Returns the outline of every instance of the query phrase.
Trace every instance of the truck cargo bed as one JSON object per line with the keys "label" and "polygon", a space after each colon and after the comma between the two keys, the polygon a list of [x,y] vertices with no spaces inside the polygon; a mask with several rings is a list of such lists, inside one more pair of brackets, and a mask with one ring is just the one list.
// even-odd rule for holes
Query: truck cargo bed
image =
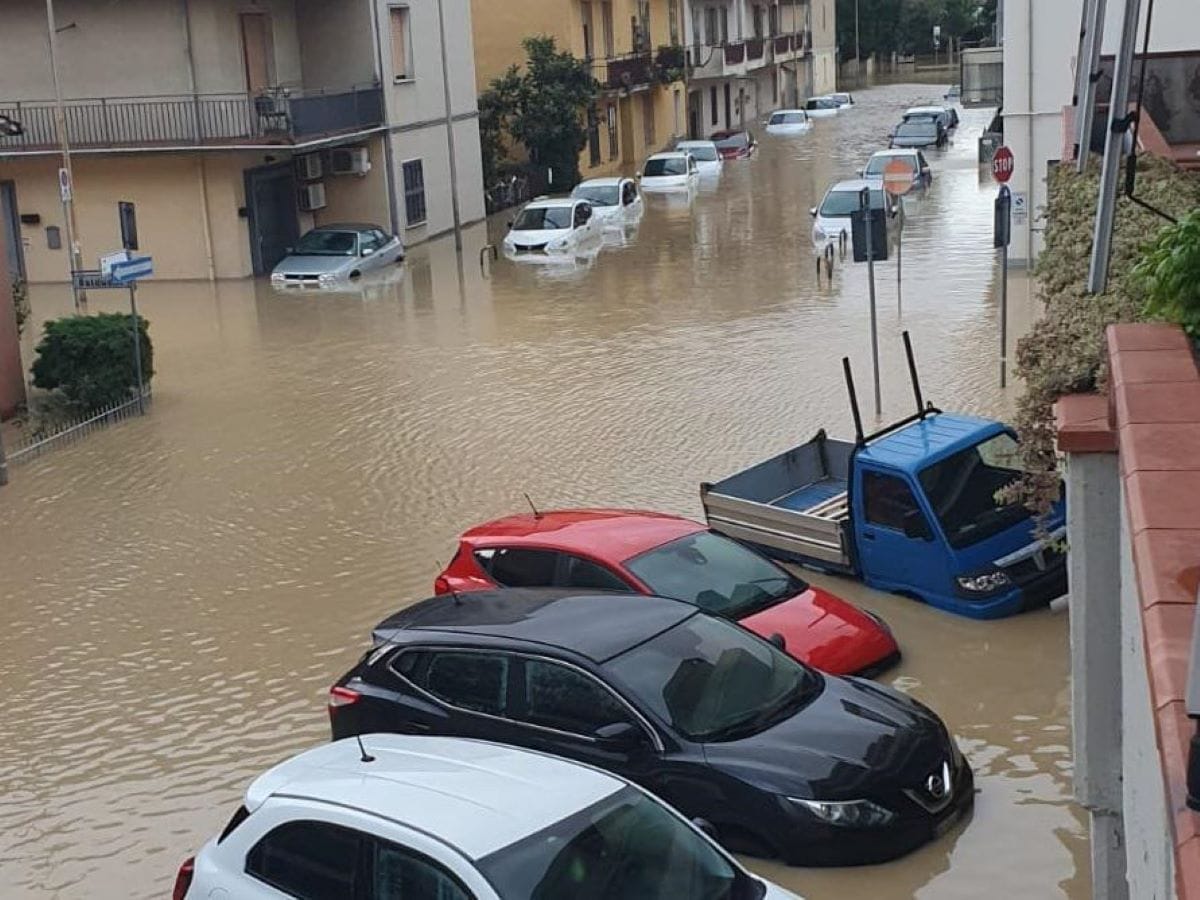
{"label": "truck cargo bed", "polygon": [[847,546],[846,526],[849,518],[846,490],[854,444],[829,439],[821,432],[811,441],[714,484],[701,485],[701,498],[710,527],[732,538],[757,545],[773,556],[817,564],[833,570],[851,571],[852,563]]}

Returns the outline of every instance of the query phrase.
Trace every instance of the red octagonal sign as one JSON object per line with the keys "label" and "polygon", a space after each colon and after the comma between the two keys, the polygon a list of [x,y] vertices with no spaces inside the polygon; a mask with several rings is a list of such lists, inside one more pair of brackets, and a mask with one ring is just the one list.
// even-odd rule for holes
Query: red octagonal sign
{"label": "red octagonal sign", "polygon": [[1001,183],[1008,182],[1012,175],[1014,167],[1014,157],[1012,151],[1004,145],[996,150],[992,160],[992,173],[995,180]]}

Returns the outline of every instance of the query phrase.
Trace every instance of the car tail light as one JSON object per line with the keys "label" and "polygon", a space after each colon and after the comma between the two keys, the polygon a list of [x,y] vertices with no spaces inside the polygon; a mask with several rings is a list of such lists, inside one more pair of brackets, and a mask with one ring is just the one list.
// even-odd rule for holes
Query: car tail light
{"label": "car tail light", "polygon": [[181,865],[178,871],[172,895],[172,900],[184,900],[192,883],[194,872],[194,857],[188,857]]}
{"label": "car tail light", "polygon": [[434,591],[435,595],[442,595],[450,593],[451,591],[449,580],[444,576],[440,576],[435,579],[434,586]]}
{"label": "car tail light", "polygon": [[329,690],[328,706],[331,712],[335,709],[355,704],[360,700],[361,696],[359,692],[353,690],[339,685],[335,685]]}

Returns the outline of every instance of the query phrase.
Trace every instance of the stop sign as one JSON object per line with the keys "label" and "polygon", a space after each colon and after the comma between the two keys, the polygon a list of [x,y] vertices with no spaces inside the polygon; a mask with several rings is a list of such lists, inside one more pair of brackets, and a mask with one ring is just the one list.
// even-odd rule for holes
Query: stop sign
{"label": "stop sign", "polygon": [[888,193],[894,196],[900,196],[906,194],[912,189],[914,181],[913,169],[910,164],[902,160],[897,159],[890,162],[885,166],[883,176],[883,186]]}
{"label": "stop sign", "polygon": [[1014,158],[1011,150],[1005,146],[1001,146],[996,150],[992,160],[992,173],[995,180],[1003,184],[1009,181],[1013,172],[1014,166]]}

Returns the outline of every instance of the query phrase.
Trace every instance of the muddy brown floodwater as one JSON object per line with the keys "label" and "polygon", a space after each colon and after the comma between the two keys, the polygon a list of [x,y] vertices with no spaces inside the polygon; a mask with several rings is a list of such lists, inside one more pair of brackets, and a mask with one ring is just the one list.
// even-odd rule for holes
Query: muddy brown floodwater
{"label": "muddy brown floodwater", "polygon": [[[353,293],[278,294],[263,282],[146,284],[139,296],[157,347],[153,411],[18,467],[0,497],[0,893],[5,897],[109,898],[166,896],[179,862],[224,823],[251,777],[293,752],[328,738],[324,692],[363,649],[373,623],[426,594],[461,528],[524,507],[526,491],[543,507],[583,504],[634,505],[700,515],[697,486],[806,440],[822,425],[843,436],[851,429],[838,358],[849,353],[869,398],[866,272],[839,264],[832,288],[815,284],[807,214],[829,181],[850,175],[881,142],[902,107],[941,93],[933,87],[894,85],[858,93],[859,107],[795,140],[764,139],[757,159],[727,166],[718,188],[701,192],[691,206],[651,202],[637,235],[576,266],[518,266],[501,259],[485,279],[477,261],[487,228],[471,229],[461,265],[449,240],[419,247],[402,269]],[[820,872],[751,863],[812,900],[843,898],[1085,897],[1086,828],[1071,800],[1066,615],[1046,610],[999,622],[969,622],[835,578],[815,579],[885,617],[895,629],[906,660],[885,678],[941,712],[977,771],[978,803],[970,823],[896,864]],[[899,333],[912,330],[928,397],[947,408],[1005,416],[1015,393],[999,391],[990,185],[975,164],[975,140],[991,113],[968,110],[951,149],[934,155],[935,186],[912,210],[905,237],[903,307],[897,309],[893,261],[878,265],[884,416],[911,409]],[[32,296],[39,320],[68,310],[66,290],[41,286]],[[1015,327],[1032,313],[1027,284],[1012,290]],[[92,309],[120,308],[120,295],[93,295]]]}

